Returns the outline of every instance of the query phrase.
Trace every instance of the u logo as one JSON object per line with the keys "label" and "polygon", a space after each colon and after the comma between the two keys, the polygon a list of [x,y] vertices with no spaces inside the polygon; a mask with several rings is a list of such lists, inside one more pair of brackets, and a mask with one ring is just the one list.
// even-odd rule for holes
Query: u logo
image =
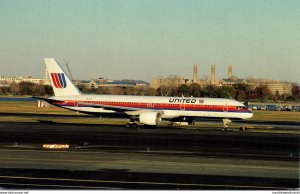
{"label": "u logo", "polygon": [[51,77],[54,85],[56,88],[66,88],[66,86],[67,86],[65,77],[64,73],[51,73]]}

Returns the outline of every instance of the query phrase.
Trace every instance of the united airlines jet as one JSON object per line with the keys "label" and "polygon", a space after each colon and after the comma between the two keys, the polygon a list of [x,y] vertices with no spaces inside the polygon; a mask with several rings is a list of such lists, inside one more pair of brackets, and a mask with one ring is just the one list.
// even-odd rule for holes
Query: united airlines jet
{"label": "united airlines jet", "polygon": [[224,127],[223,129],[226,129],[231,121],[230,119],[247,119],[252,117],[253,113],[249,111],[245,105],[240,102],[234,100],[221,98],[206,98],[184,97],[165,97],[143,96],[117,95],[94,95],[81,93],[77,87],[71,81],[62,69],[53,58],[45,58],[45,61],[50,77],[55,96],[47,98],[40,98],[53,105],[74,111],[105,117],[126,117],[130,119],[130,122],[125,125],[128,127],[137,127],[136,120],[143,124],[155,126],[159,124],[162,119],[173,121],[184,121],[191,124],[195,118],[216,118],[223,119]]}

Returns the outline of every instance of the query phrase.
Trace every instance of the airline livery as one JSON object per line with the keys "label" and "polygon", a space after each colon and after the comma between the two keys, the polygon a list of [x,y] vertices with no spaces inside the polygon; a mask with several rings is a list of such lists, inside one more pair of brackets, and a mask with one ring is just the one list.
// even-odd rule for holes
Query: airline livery
{"label": "airline livery", "polygon": [[218,118],[223,119],[224,125],[224,129],[226,129],[231,121],[230,119],[247,119],[252,117],[253,113],[249,111],[245,105],[240,102],[234,100],[221,98],[206,98],[184,97],[164,97],[142,96],[116,95],[93,95],[81,93],[77,87],[71,82],[69,78],[53,58],[45,58],[45,62],[51,79],[51,84],[53,88],[55,96],[48,98],[40,98],[56,106],[78,112],[101,116],[102,117],[125,117],[130,118],[130,122],[125,126],[130,127],[137,127],[136,120],[145,125],[156,125],[160,123],[162,119],[173,121],[178,121],[192,123],[194,118]]}

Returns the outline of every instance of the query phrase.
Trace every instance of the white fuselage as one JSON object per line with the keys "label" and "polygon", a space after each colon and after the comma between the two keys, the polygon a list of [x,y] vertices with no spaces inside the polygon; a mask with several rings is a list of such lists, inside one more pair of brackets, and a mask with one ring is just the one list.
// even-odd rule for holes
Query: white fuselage
{"label": "white fuselage", "polygon": [[226,118],[247,119],[252,117],[253,113],[248,110],[242,103],[234,100],[221,98],[205,98],[183,97],[163,97],[141,96],[108,95],[93,95],[81,94],[83,95],[69,96],[57,96],[49,98],[58,101],[53,104],[70,110],[99,115],[106,114],[112,115],[117,114],[135,115],[139,115],[143,112],[159,112],[162,118],[191,117],[203,117]]}

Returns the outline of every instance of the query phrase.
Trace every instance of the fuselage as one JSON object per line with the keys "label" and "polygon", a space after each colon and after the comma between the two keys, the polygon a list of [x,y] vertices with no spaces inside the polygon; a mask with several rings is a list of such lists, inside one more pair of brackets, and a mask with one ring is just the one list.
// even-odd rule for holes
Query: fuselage
{"label": "fuselage", "polygon": [[58,101],[52,104],[75,111],[97,115],[111,115],[109,116],[118,115],[139,115],[140,113],[149,111],[154,112],[159,112],[162,118],[191,117],[209,117],[222,118],[245,119],[251,118],[254,115],[242,103],[234,100],[221,98],[206,98],[184,97],[163,97],[143,96],[109,95],[95,95],[81,94],[83,95],[71,96],[57,96],[49,98]]}
{"label": "fuselage", "polygon": [[188,120],[189,124],[195,118],[201,118],[206,117],[219,118],[223,119],[224,127],[225,129],[227,126],[227,119],[244,119],[251,118],[253,115],[243,104],[235,100],[218,98],[205,98],[183,97],[164,97],[117,95],[96,95],[82,94],[53,58],[45,58],[45,61],[55,96],[48,98],[40,98],[54,105],[71,110],[94,115],[114,117],[129,117],[130,121],[129,126],[136,126],[136,120],[145,125],[157,125],[163,118],[171,121],[178,120]]}

